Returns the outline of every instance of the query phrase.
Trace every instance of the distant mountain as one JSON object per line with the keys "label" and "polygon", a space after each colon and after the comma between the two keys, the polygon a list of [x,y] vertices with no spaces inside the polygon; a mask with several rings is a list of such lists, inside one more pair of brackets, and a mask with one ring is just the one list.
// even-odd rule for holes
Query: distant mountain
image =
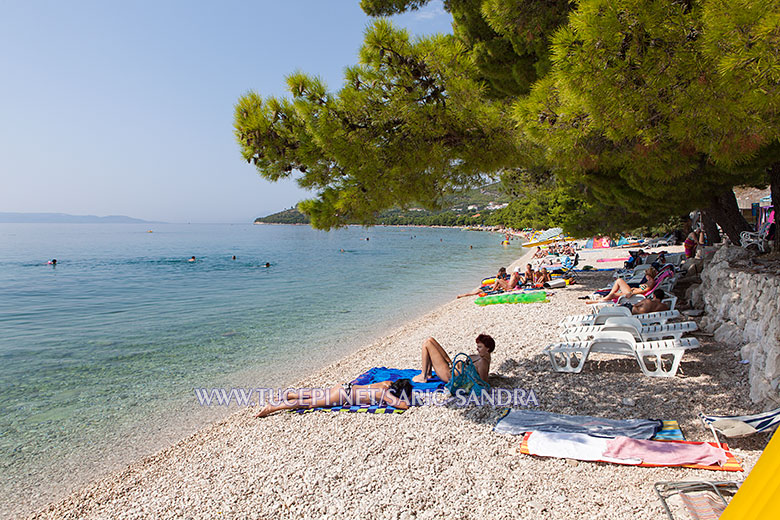
{"label": "distant mountain", "polygon": [[102,217],[91,215],[72,215],[60,213],[22,213],[0,212],[0,223],[113,223],[155,223],[152,222],[120,215],[114,215]]}
{"label": "distant mountain", "polygon": [[[455,225],[455,221],[463,221],[457,224],[469,223],[468,216],[481,213],[487,214],[503,207],[513,198],[500,191],[500,183],[495,183],[476,189],[471,189],[461,193],[448,196],[444,200],[443,209],[439,211],[430,211],[419,208],[413,208],[402,210],[397,208],[385,211],[379,214],[376,223],[381,224],[403,225],[408,224],[437,225]],[[294,207],[267,216],[255,218],[255,223],[307,224],[311,221]]]}

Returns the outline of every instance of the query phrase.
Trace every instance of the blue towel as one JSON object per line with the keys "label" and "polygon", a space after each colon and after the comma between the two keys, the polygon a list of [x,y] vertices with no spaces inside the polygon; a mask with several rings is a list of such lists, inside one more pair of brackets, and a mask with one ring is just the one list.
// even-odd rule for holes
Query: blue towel
{"label": "blue towel", "polygon": [[[422,372],[418,370],[412,369],[402,369],[382,367],[374,367],[362,374],[352,381],[352,384],[365,385],[383,381],[395,381],[399,379],[411,379]],[[412,382],[413,390],[424,392],[432,392],[444,388],[444,382],[440,379],[435,374],[425,383]]]}
{"label": "blue towel", "polygon": [[404,410],[385,405],[365,405],[361,406],[353,405],[341,405],[343,406],[323,407],[290,410],[291,413],[296,413],[303,414],[318,411],[329,411],[358,413],[381,414],[399,414],[404,412]]}
{"label": "blue towel", "polygon": [[638,439],[652,439],[663,426],[662,421],[638,419],[618,420],[587,416],[568,415],[529,409],[511,409],[505,416],[500,419],[494,428],[498,433],[520,434],[530,431],[585,434],[597,437],[610,437],[623,436]]}

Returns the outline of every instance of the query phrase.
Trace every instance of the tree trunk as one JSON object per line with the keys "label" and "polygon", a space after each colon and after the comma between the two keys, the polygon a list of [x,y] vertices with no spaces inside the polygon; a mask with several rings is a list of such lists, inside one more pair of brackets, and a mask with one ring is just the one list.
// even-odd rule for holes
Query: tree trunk
{"label": "tree trunk", "polygon": [[720,234],[718,229],[717,224],[712,216],[706,210],[702,210],[702,227],[707,237],[707,245],[712,245],[721,241]]}
{"label": "tree trunk", "polygon": [[768,168],[768,172],[770,183],[770,188],[772,203],[775,210],[775,233],[773,247],[773,251],[776,255],[780,250],[780,232],[778,232],[778,226],[777,222],[778,218],[777,213],[778,206],[780,205],[780,162],[775,162]]}
{"label": "tree trunk", "polygon": [[729,238],[732,244],[740,245],[740,233],[743,231],[750,231],[751,229],[748,223],[742,215],[738,207],[736,197],[732,189],[731,188],[712,198],[710,205],[705,211],[713,218]]}

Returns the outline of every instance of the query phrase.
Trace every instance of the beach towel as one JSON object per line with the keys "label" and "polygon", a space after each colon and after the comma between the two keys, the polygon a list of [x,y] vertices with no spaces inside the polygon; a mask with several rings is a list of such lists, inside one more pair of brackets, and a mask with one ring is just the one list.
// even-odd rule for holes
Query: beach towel
{"label": "beach towel", "polygon": [[679,423],[675,420],[664,420],[661,428],[651,440],[686,440],[680,428]]}
{"label": "beach towel", "polygon": [[526,446],[529,454],[546,457],[565,458],[587,461],[601,461],[632,465],[640,464],[642,459],[622,459],[605,457],[604,453],[607,449],[607,442],[611,439],[574,433],[562,433],[532,432],[528,434]]}
{"label": "beach towel", "polygon": [[601,258],[596,260],[596,262],[611,262],[624,261],[629,260],[629,257],[620,257],[616,258]]}
{"label": "beach towel", "polygon": [[683,443],[663,442],[622,437],[617,437],[607,441],[607,448],[604,453],[605,457],[620,459],[639,459],[644,463],[662,466],[676,466],[682,464],[718,465],[722,466],[726,462],[727,458],[722,448],[704,443]]}
{"label": "beach towel", "polygon": [[494,426],[494,431],[501,433],[519,434],[531,431],[587,434],[596,437],[612,437],[623,436],[638,439],[651,439],[660,431],[663,425],[661,420],[633,419],[623,420],[609,419],[583,415],[569,415],[529,409],[512,409]]}
{"label": "beach towel", "polygon": [[[402,369],[382,367],[373,367],[350,382],[354,385],[366,385],[383,381],[395,381],[399,379],[409,379],[421,373],[417,369]],[[316,411],[331,411],[355,413],[386,414],[399,414],[405,411],[384,404],[382,405],[346,405],[290,410],[295,413],[308,413]],[[444,388],[444,382],[434,374],[425,384],[412,381],[413,391],[428,393]]]}
{"label": "beach towel", "polygon": [[[375,367],[370,369],[356,378],[351,383],[357,385],[366,385],[383,381],[395,381],[399,379],[411,379],[420,374],[420,370],[410,369],[404,369],[381,367]],[[412,381],[413,391],[426,392],[432,392],[444,388],[444,382],[436,376],[434,372],[432,377],[425,383],[419,383]]]}
{"label": "beach towel", "polygon": [[[658,467],[662,465],[645,462],[638,459],[621,458],[611,458],[603,454],[600,458],[596,458],[596,450],[603,446],[606,451],[607,443],[613,439],[600,438],[579,434],[572,434],[537,432],[528,432],[523,437],[519,450],[523,454],[575,459],[580,460],[606,462],[645,467]],[[696,445],[707,444],[713,447],[722,449],[726,459],[722,465],[709,465],[680,462],[674,464],[666,463],[661,466],[677,466],[695,469],[704,469],[716,471],[743,471],[743,469],[726,444],[707,443],[684,441],[642,441],[650,443]],[[585,448],[582,457],[578,451],[580,447]],[[626,457],[629,453],[623,452],[621,456]]]}
{"label": "beach towel", "polygon": [[339,406],[298,409],[290,410],[291,413],[297,413],[301,414],[319,411],[345,412],[354,413],[385,414],[399,414],[404,412],[404,410],[385,405],[365,405],[361,406],[355,405],[341,405]]}

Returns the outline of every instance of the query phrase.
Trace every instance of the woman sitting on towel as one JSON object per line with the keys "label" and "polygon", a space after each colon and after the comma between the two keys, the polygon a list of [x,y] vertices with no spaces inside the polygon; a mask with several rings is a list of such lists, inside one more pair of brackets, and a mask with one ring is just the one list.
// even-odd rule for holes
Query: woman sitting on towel
{"label": "woman sitting on towel", "polygon": [[[437,376],[446,383],[450,380],[452,373],[452,363],[451,359],[443,348],[432,336],[423,341],[422,350],[422,361],[421,374],[413,378],[413,382],[424,383],[432,376],[432,370],[435,370]],[[491,354],[495,348],[495,342],[491,336],[485,334],[481,334],[476,337],[477,354],[470,356],[479,375],[483,381],[487,381],[491,359]]]}
{"label": "woman sitting on towel", "polygon": [[266,404],[256,416],[258,418],[267,416],[278,411],[296,409],[340,406],[345,404],[354,405],[372,405],[385,404],[400,409],[408,409],[412,394],[412,386],[409,379],[400,379],[396,381],[384,381],[366,385],[355,385],[348,383],[326,389],[310,389],[287,392],[279,404]]}
{"label": "woman sitting on towel", "polygon": [[629,286],[627,282],[620,278],[617,279],[609,293],[602,298],[586,302],[587,304],[600,303],[616,300],[623,296],[628,297],[639,294],[643,295],[651,291],[655,285],[655,278],[658,272],[652,267],[645,270],[645,281],[635,288]]}

